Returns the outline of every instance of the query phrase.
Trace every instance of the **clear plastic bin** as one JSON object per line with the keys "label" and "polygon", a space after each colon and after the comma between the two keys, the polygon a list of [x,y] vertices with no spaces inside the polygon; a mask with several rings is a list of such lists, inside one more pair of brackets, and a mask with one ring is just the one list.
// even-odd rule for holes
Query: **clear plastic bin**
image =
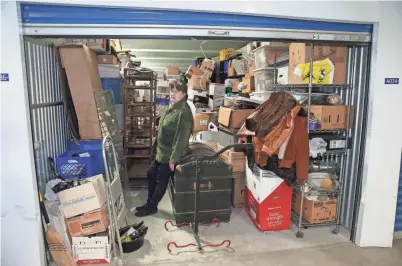
{"label": "clear plastic bin", "polygon": [[265,68],[269,66],[270,65],[274,64],[274,56],[270,55],[270,50],[274,49],[273,48],[273,47],[266,45],[264,45],[254,50],[255,59],[256,69]]}
{"label": "clear plastic bin", "polygon": [[260,69],[256,69],[254,72],[255,88],[255,92],[261,92],[268,91],[272,90],[273,86],[271,85],[274,85],[276,72],[274,68],[262,68]]}

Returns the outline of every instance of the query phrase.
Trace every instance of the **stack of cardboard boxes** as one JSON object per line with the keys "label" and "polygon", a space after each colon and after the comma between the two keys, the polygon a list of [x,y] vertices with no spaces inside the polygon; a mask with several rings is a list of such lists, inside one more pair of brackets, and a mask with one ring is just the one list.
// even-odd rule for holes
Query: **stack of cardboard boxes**
{"label": "stack of cardboard boxes", "polygon": [[[231,150],[228,150],[221,154],[221,158],[229,165],[232,167],[233,176],[232,193],[232,203],[233,207],[237,208],[241,208],[244,206],[245,188],[246,163],[246,157],[243,152],[235,152]],[[211,143],[205,143],[214,149],[217,152],[223,149],[224,147],[217,143],[209,142]]]}
{"label": "stack of cardboard boxes", "polygon": [[[111,248],[106,231],[109,225],[109,219],[107,203],[107,199],[103,175],[98,175],[85,179],[86,183],[58,192],[59,201],[45,201],[45,205],[48,211],[50,218],[52,224],[62,237],[66,245],[70,250],[71,246],[73,257],[78,264],[91,264],[110,263],[111,259]],[[94,234],[105,232],[103,236],[93,236]]]}

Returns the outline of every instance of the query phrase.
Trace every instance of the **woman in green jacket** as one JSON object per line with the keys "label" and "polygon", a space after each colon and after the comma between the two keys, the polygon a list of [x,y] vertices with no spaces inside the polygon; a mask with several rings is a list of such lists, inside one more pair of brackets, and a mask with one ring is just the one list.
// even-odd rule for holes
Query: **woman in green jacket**
{"label": "woman in green jacket", "polygon": [[146,204],[136,208],[137,212],[135,215],[138,217],[142,217],[156,213],[158,204],[166,192],[169,180],[175,169],[175,165],[179,162],[180,158],[187,153],[189,145],[189,141],[193,126],[193,116],[190,108],[187,102],[187,85],[182,81],[173,81],[169,83],[170,89],[170,94],[171,106],[160,119],[158,129],[156,140],[153,146],[153,155],[154,159],[152,164],[147,173],[148,185],[148,198]]}

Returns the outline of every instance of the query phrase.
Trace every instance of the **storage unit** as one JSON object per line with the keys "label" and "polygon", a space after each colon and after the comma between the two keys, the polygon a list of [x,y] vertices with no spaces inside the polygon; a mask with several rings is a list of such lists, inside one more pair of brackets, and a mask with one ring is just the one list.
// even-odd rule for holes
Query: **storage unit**
{"label": "storage unit", "polygon": [[[140,140],[139,145],[142,145],[146,143],[148,146],[148,143],[152,143],[151,142],[150,138],[147,142],[145,138],[144,140]],[[350,48],[350,52],[354,53],[355,55],[359,53],[358,48]],[[230,128],[230,124],[234,121],[229,121],[232,119],[228,119],[230,120],[226,123]],[[358,149],[357,145],[353,147],[355,152],[356,154]],[[182,211],[185,211],[187,207],[183,207]],[[232,117],[235,116],[235,113],[232,113]],[[357,101],[359,100],[355,99],[353,100]],[[357,135],[357,132],[353,133]],[[358,155],[352,155],[356,157]],[[237,127],[233,126],[234,129]],[[131,124],[136,124],[135,122]],[[355,163],[357,160],[356,158]],[[348,164],[351,165],[352,163]],[[346,209],[348,208],[343,208]],[[138,144],[137,142],[136,144]],[[220,207],[222,207],[221,205]],[[229,116],[230,118],[230,115]]]}

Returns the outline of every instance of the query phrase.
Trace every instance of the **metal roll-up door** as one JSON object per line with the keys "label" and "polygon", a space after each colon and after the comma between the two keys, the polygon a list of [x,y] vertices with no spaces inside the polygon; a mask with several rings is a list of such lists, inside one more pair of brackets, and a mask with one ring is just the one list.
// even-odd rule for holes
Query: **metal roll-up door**
{"label": "metal roll-up door", "polygon": [[306,20],[277,18],[249,15],[192,11],[180,11],[153,9],[101,7],[74,5],[21,4],[21,15],[25,35],[42,36],[118,36],[147,37],[168,36],[173,37],[177,36],[232,38],[253,38],[258,39],[269,38],[274,39],[311,40],[345,42],[355,42],[366,43],[371,42],[372,24],[361,24],[329,22]]}
{"label": "metal roll-up door", "polygon": [[398,196],[396,210],[396,214],[394,231],[396,234],[397,238],[402,238],[402,159],[401,162],[400,173],[399,177]]}

